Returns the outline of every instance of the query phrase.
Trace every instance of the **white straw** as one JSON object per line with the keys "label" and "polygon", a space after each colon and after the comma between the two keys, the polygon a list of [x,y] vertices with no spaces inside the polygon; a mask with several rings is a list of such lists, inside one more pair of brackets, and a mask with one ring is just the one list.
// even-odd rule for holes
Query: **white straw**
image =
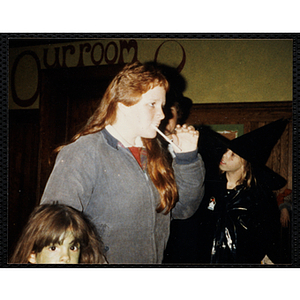
{"label": "white straw", "polygon": [[175,148],[179,151],[182,151],[182,149],[171,141],[163,132],[158,129],[155,125],[151,124],[154,129],[168,142]]}

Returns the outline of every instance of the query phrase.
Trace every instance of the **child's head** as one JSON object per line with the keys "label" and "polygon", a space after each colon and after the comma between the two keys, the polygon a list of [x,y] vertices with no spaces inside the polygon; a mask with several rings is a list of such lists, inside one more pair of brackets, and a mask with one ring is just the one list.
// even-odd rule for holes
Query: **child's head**
{"label": "child's head", "polygon": [[82,263],[104,263],[104,259],[102,253],[102,245],[91,223],[84,217],[82,213],[68,206],[60,204],[46,204],[36,207],[30,216],[29,220],[24,229],[21,237],[11,260],[12,263],[67,263],[71,264]]}
{"label": "child's head", "polygon": [[246,166],[246,161],[241,157],[237,154],[232,151],[231,149],[227,149],[227,150],[223,155],[219,166],[222,172],[240,172],[241,174],[244,172],[245,164]]}
{"label": "child's head", "polygon": [[51,264],[55,263],[60,264],[75,264],[79,263],[80,253],[80,242],[75,243],[75,238],[71,230],[66,231],[68,232],[63,233],[57,243],[51,243],[49,246],[43,247],[41,251],[32,251],[29,257],[28,261],[33,264]]}
{"label": "child's head", "polygon": [[131,106],[137,103],[141,100],[142,95],[155,87],[160,86],[166,91],[168,90],[169,86],[168,82],[164,76],[154,64],[150,63],[142,64],[139,62],[135,62],[130,64],[125,65],[123,69],[116,75],[107,88],[99,105],[83,130],[73,138],[76,139],[82,135],[92,133],[103,129],[106,125],[115,123],[117,116],[119,102],[120,103],[126,106]]}
{"label": "child's head", "polygon": [[227,150],[223,155],[219,165],[220,170],[222,173],[227,172],[236,173],[234,174],[239,174],[239,178],[237,182],[237,184],[244,184],[249,187],[250,187],[252,178],[253,178],[251,166],[251,164],[243,158],[237,154],[232,151],[231,149],[227,149]]}

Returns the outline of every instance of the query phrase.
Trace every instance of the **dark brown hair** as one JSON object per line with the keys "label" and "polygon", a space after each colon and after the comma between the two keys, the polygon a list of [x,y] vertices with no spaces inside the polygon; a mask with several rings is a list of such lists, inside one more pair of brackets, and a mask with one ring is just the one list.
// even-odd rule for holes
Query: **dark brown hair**
{"label": "dark brown hair", "polygon": [[23,264],[28,263],[28,259],[31,253],[40,253],[44,247],[54,244],[59,244],[63,242],[67,230],[71,231],[74,237],[74,244],[80,244],[80,254],[79,263],[105,263],[105,259],[103,255],[102,247],[102,243],[94,227],[84,214],[71,207],[62,204],[54,203],[52,204],[44,204],[36,207],[31,214],[27,223],[18,242],[14,252],[10,260],[10,263],[14,263]]}

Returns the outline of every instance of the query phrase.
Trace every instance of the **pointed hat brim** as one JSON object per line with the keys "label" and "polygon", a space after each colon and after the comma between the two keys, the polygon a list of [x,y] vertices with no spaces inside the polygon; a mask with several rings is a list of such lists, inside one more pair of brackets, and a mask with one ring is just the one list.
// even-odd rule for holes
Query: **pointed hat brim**
{"label": "pointed hat brim", "polygon": [[270,123],[243,135],[235,139],[230,141],[228,148],[240,156],[248,161],[253,164],[254,163],[260,165],[265,165],[270,155],[272,150],[278,141],[284,131],[289,120],[285,119],[280,119]]}
{"label": "pointed hat brim", "polygon": [[212,166],[216,168],[218,166],[223,154],[229,149],[251,163],[255,176],[259,182],[263,182],[273,190],[280,189],[286,184],[286,180],[281,176],[266,166],[265,165],[270,155],[273,148],[282,134],[289,120],[285,119],[281,119],[268,124],[232,140],[230,140],[206,126],[202,126],[199,128],[200,134],[200,141],[199,143],[200,151],[203,155],[204,161],[206,161],[208,166]]}

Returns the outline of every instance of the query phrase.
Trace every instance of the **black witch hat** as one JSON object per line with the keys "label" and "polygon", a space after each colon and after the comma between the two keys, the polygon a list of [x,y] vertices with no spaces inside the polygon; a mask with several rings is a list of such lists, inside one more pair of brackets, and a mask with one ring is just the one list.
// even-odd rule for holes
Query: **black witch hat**
{"label": "black witch hat", "polygon": [[286,180],[281,176],[273,171],[265,165],[274,147],[284,131],[287,124],[290,121],[286,119],[280,119],[241,136],[232,140],[230,140],[209,128],[204,126],[200,128],[200,136],[201,140],[199,149],[204,148],[204,160],[216,160],[218,165],[226,149],[231,149],[232,151],[251,163],[255,176],[258,181],[263,182],[268,185],[270,189],[275,190],[282,188],[286,184]]}

